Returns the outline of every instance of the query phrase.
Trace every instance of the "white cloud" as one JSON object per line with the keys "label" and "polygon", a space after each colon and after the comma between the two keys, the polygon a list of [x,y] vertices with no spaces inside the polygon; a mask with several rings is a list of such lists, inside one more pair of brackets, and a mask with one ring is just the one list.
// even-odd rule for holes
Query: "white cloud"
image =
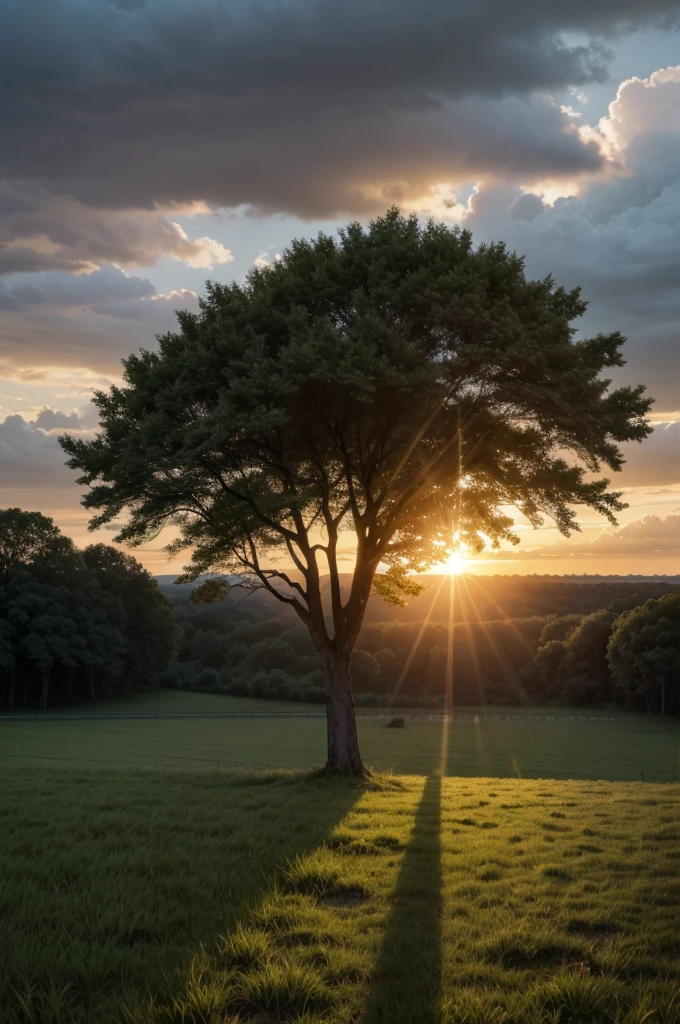
{"label": "white cloud", "polygon": [[616,99],[610,105],[608,115],[600,121],[600,129],[607,139],[620,151],[625,150],[636,136],[656,131],[680,133],[680,66],[656,70],[648,79],[632,78],[625,81],[619,87]]}
{"label": "white cloud", "polygon": [[258,256],[254,259],[253,263],[256,268],[261,270],[267,267],[272,266],[272,261],[268,257],[268,252],[265,250],[260,250]]}
{"label": "white cloud", "polygon": [[[213,265],[233,262],[234,258],[233,254],[220,243],[206,236],[197,239],[191,242],[186,234],[179,224],[173,222],[172,226],[176,231],[178,236],[186,245],[181,257],[188,266],[198,269],[211,269]],[[178,245],[178,252],[182,251],[182,247]]]}
{"label": "white cloud", "polygon": [[158,293],[150,296],[151,301],[158,302],[172,302],[192,303],[196,302],[198,298],[198,294],[190,289],[182,288],[180,289],[173,289],[167,293]]}

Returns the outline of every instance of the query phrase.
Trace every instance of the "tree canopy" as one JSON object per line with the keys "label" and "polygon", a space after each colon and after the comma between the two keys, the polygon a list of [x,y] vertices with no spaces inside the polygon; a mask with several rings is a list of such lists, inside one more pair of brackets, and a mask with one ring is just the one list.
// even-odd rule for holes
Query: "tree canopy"
{"label": "tree canopy", "polygon": [[637,709],[644,709],[651,713],[680,713],[680,594],[668,594],[657,600],[650,600],[638,607],[623,613],[617,619],[609,642],[607,654],[613,677],[624,693],[630,706]]}
{"label": "tree canopy", "polygon": [[568,704],[602,704],[613,700],[614,690],[607,661],[607,646],[617,614],[609,610],[602,609],[585,616],[566,616],[550,623],[544,628],[535,661],[540,675],[551,697],[558,697]]}
{"label": "tree canopy", "polygon": [[[649,431],[645,416],[650,404],[642,388],[613,388],[603,371],[622,365],[620,333],[575,340],[574,322],[586,309],[578,289],[567,291],[552,280],[528,281],[522,258],[498,244],[474,248],[469,232],[431,222],[425,226],[392,210],[366,227],[354,223],[333,236],[293,242],[273,266],[252,271],[244,283],[209,284],[198,313],[179,312],[179,330],[160,337],[158,351],[144,351],[125,360],[125,385],[95,395],[102,429],[96,439],[61,438],[70,466],[81,470],[93,527],[126,517],[118,538],[136,545],[170,523],[180,532],[172,550],[192,549],[187,579],[218,567],[290,604],[310,631],[325,666],[330,770],[362,771],[354,727],[349,665],[372,586],[388,600],[399,601],[415,590],[411,577],[465,545],[471,550],[518,540],[506,507],[513,506],[537,526],[548,516],[565,535],[577,527],[575,505],[587,505],[612,520],[623,504],[600,471],[621,468],[619,442],[643,439]],[[351,584],[345,593],[340,584],[341,530],[353,531],[357,556]],[[331,612],[326,618],[320,594],[320,573],[330,575]]]}
{"label": "tree canopy", "polygon": [[0,509],[0,578],[17,565],[28,565],[58,555],[68,554],[74,549],[70,539],[62,535],[52,520],[38,512],[30,512],[17,508]]}
{"label": "tree canopy", "polygon": [[179,631],[171,604],[160,591],[154,578],[136,559],[110,545],[98,544],[86,547],[81,554],[85,564],[95,575],[102,589],[118,598],[122,607],[123,619],[122,628],[126,641],[125,673],[127,686],[142,685],[152,679],[156,672],[170,660],[177,647]]}

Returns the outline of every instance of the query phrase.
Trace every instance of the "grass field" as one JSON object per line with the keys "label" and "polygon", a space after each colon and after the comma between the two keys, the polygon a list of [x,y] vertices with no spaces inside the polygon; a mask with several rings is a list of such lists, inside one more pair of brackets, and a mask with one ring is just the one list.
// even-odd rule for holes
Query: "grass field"
{"label": "grass field", "polygon": [[[47,714],[61,717],[110,714],[134,714],[212,712],[299,713],[311,712],[318,714],[324,711],[323,705],[258,698],[237,697],[221,694],[163,689],[151,689],[131,692],[127,695],[90,704],[80,704],[74,707],[64,706],[49,710]],[[621,708],[597,710],[567,707],[539,708],[528,706],[498,707],[488,705],[484,706],[455,708],[462,713],[476,713],[480,715],[510,714],[520,717],[533,717],[537,715],[570,718],[579,717],[588,718],[594,715],[600,718],[634,718],[639,717]],[[44,714],[38,710],[24,711],[17,709],[12,714],[27,717]],[[386,713],[384,708],[357,709],[360,714]],[[424,708],[413,708],[414,713],[429,714],[432,709]],[[403,713],[400,709],[392,709],[395,714]]]}
{"label": "grass field", "polygon": [[[635,715],[623,721],[603,719],[595,722],[563,712],[534,710],[535,714],[554,714],[555,721],[536,720],[529,715],[505,721],[480,715],[477,722],[453,721],[445,732],[441,721],[407,721],[405,730],[385,729],[383,720],[359,719],[360,741],[365,760],[377,770],[422,775],[441,768],[448,775],[666,782],[680,781],[680,728],[676,720],[649,720]],[[323,762],[325,751],[325,723],[322,718],[238,719],[141,719],[65,721],[0,721],[0,767],[34,766],[118,768],[143,767],[222,769],[243,765],[260,768],[293,767],[308,768]],[[280,703],[167,691],[95,706],[95,713],[218,711],[284,711]],[[290,705],[294,711],[305,710],[305,705]],[[319,714],[319,705],[309,707]],[[491,714],[504,709],[486,709]]]}
{"label": "grass field", "polygon": [[[228,695],[161,689],[134,691],[125,696],[99,701],[93,704],[80,704],[74,707],[64,706],[50,710],[48,714],[63,717],[77,715],[178,713],[203,712],[255,712],[259,713],[276,712],[323,712],[322,705],[242,697],[232,697]],[[33,710],[25,713],[18,709],[14,714],[32,716],[43,712]]]}
{"label": "grass field", "polygon": [[68,771],[4,770],[0,801],[0,1014],[3,1024],[273,1024],[277,1022],[352,1024],[674,1024],[680,1023],[680,786],[486,779],[384,778],[369,786],[331,783],[299,773],[262,775],[208,772]]}

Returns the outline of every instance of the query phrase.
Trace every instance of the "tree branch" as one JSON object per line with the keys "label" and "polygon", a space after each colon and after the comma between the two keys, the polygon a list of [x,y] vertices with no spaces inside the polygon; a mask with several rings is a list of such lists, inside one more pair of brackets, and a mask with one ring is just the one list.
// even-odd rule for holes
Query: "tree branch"
{"label": "tree branch", "polygon": [[249,496],[241,493],[228,485],[224,480],[219,472],[213,469],[205,459],[200,459],[200,461],[219,484],[223,491],[238,500],[248,504],[255,514],[267,527],[280,534],[282,537],[287,538],[297,543],[299,539],[297,534],[264,514],[258,507],[255,501]]}

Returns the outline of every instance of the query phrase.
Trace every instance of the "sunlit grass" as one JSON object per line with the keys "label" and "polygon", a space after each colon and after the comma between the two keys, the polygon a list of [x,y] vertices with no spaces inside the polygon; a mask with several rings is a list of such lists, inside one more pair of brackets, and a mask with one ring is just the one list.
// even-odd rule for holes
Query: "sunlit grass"
{"label": "sunlit grass", "polygon": [[220,776],[215,773],[61,773],[33,770],[6,774],[0,801],[1,961],[0,1018],[4,1024],[247,1022],[481,1024],[680,1023],[680,931],[676,910],[680,892],[680,786],[479,779],[385,778],[366,788],[296,776]]}

